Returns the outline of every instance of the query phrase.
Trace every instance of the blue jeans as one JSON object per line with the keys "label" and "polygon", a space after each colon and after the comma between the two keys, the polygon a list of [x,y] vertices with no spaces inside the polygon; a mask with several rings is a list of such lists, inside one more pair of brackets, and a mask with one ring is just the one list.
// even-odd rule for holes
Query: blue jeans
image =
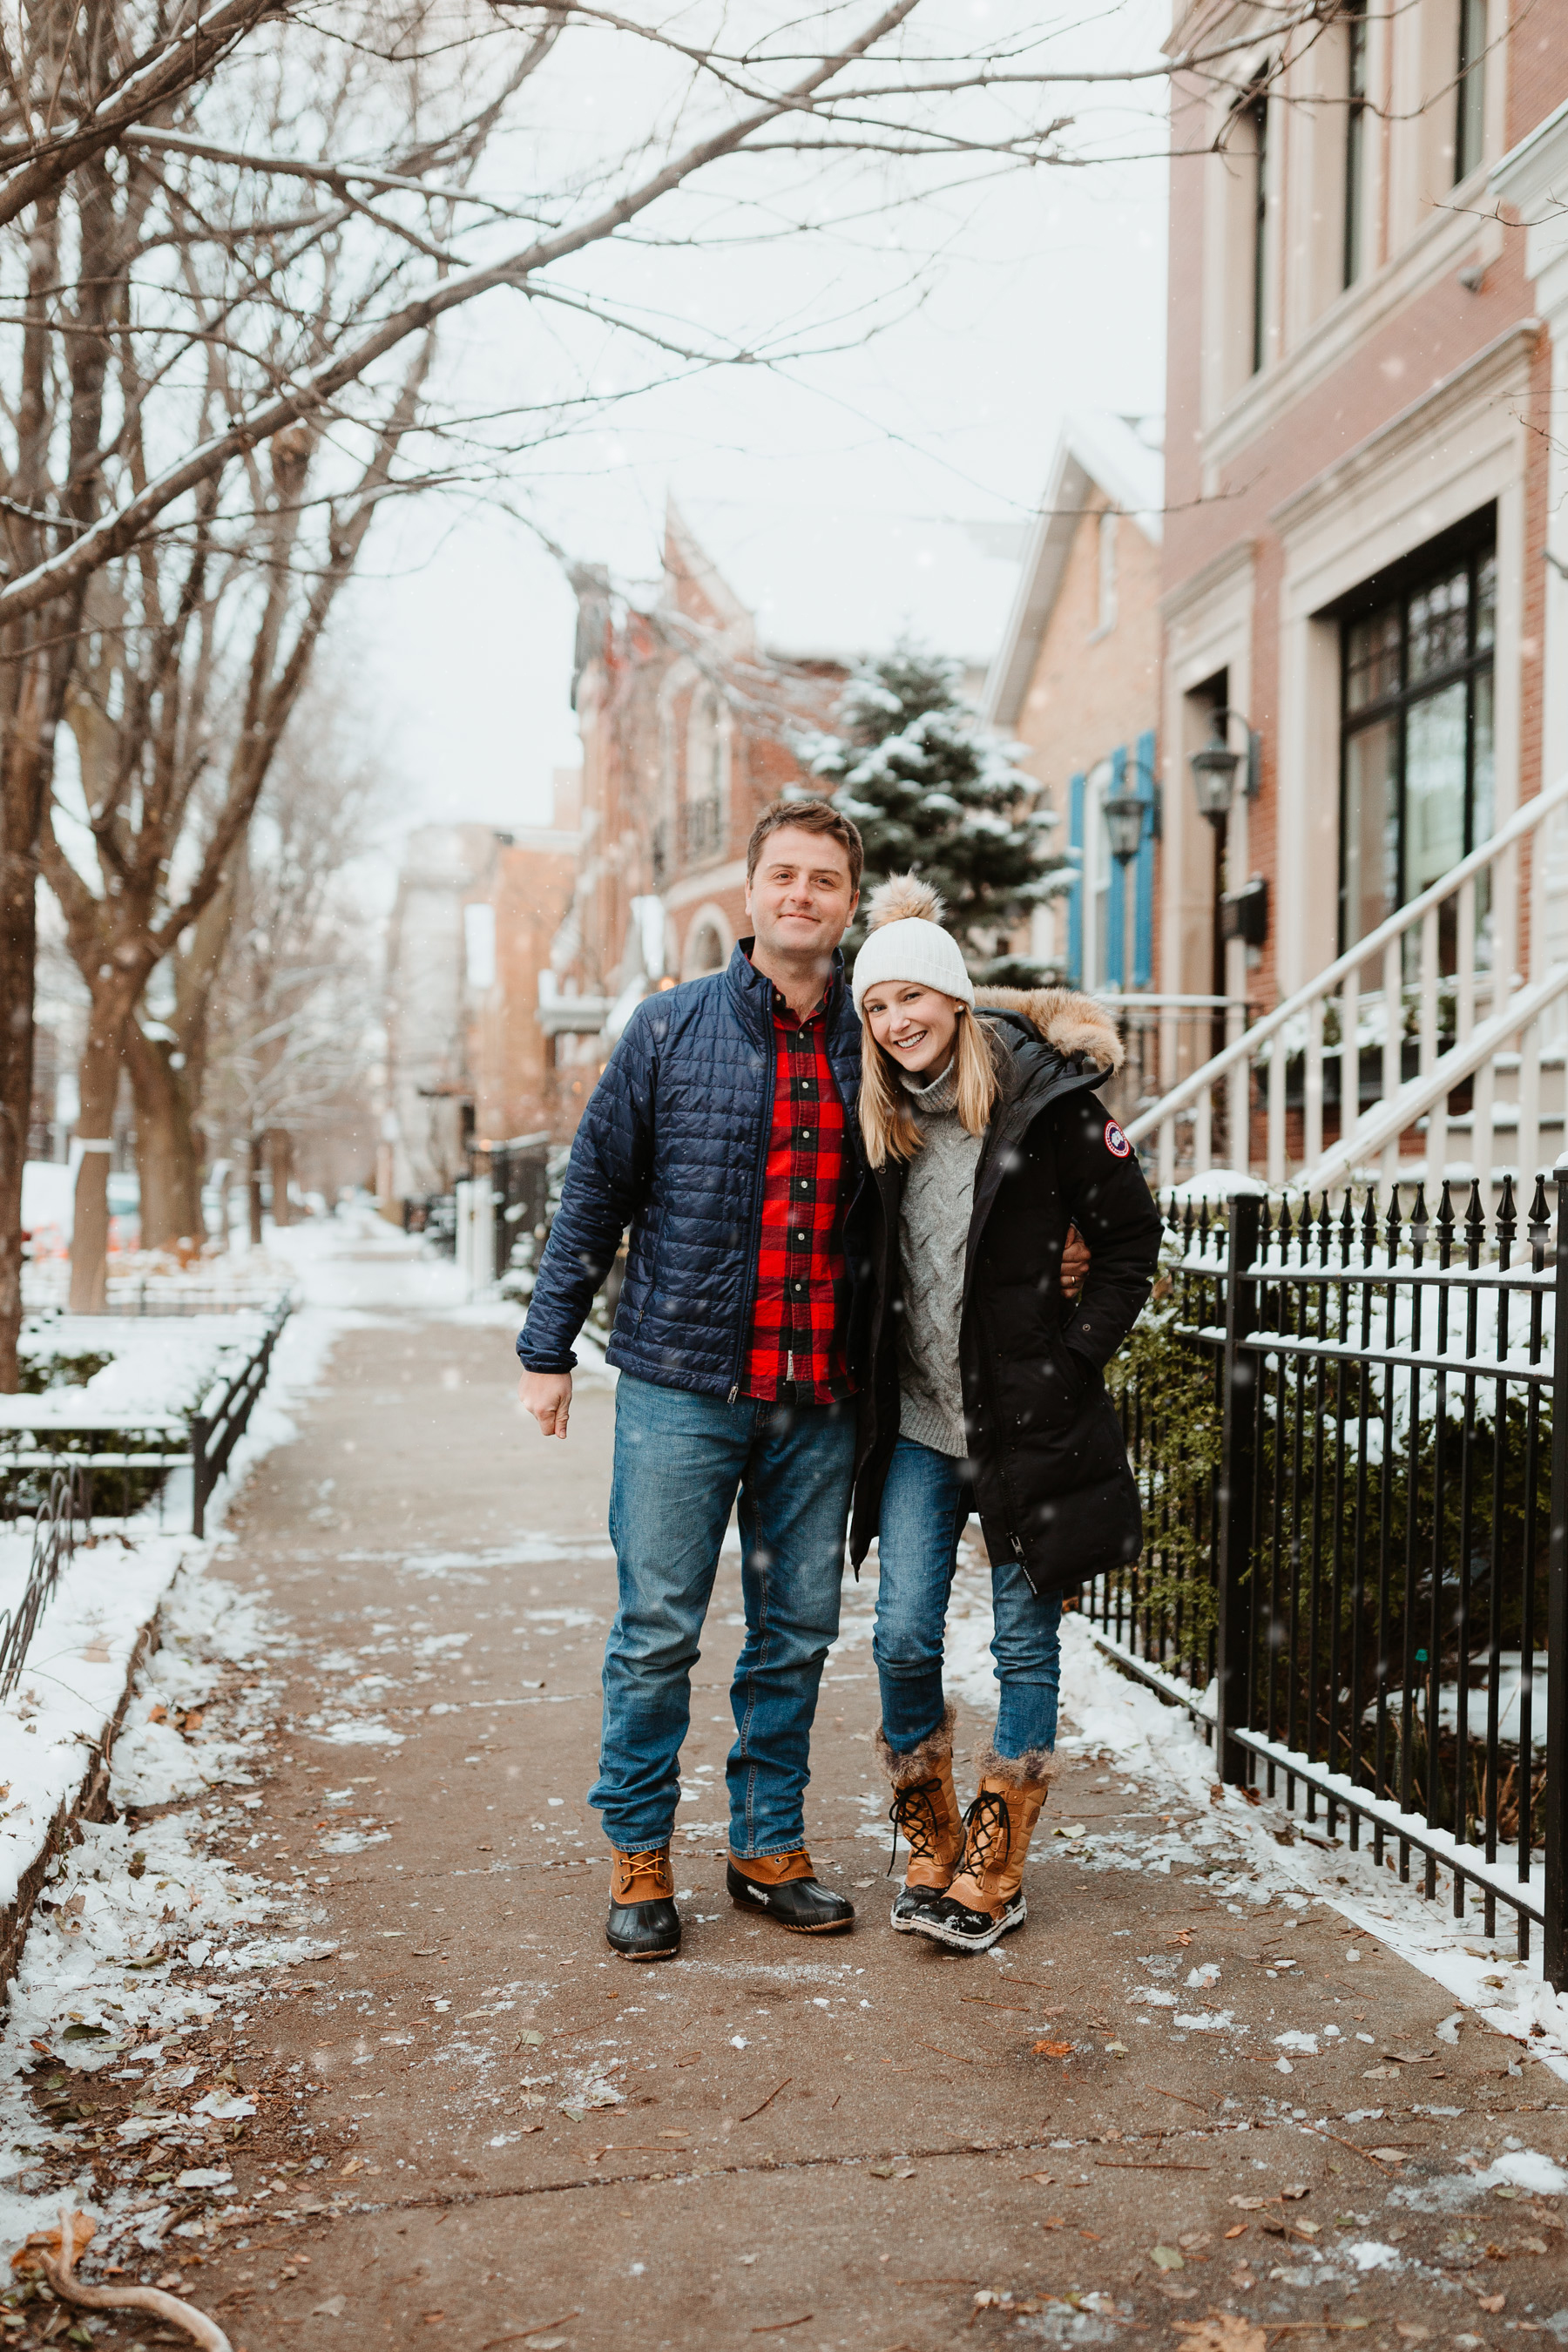
{"label": "blue jeans", "polygon": [[[959,1542],[971,1508],[965,1463],[900,1436],[883,1489],[879,1541],[879,1572],[873,1647],[879,1680],[884,1735],[894,1752],[906,1755],[940,1727],[945,1712],[942,1671],[946,1616]],[[1017,1562],[1006,1559],[992,1566],[994,1633],[991,1648],[1001,1689],[994,1744],[998,1754],[1010,1758],[1054,1748],[1058,1717],[1061,1595],[1037,1596]]]}
{"label": "blue jeans", "polygon": [[666,1845],[673,1832],[679,1793],[679,1757],[689,1725],[689,1680],[731,1510],[739,1491],[745,1635],[730,1691],[737,1735],[727,1762],[731,1849],[742,1857],[775,1855],[802,1846],[809,1742],[824,1659],[837,1634],[857,1419],[853,1403],[805,1406],[720,1399],[646,1382],[623,1372],[618,1381],[609,1529],[617,1557],[619,1600],[602,1672],[605,1704],[599,1776],[589,1796],[614,1846],[628,1853]]}

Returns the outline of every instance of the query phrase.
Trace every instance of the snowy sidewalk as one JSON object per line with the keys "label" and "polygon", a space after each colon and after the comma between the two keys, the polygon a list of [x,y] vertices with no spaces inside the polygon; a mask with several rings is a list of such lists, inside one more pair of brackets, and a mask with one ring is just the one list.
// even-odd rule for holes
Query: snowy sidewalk
{"label": "snowy sidewalk", "polygon": [[[296,2344],[674,2347],[934,2347],[995,2338],[1095,2343],[1186,2327],[1201,2352],[1263,2352],[1266,2330],[1363,2329],[1389,2352],[1426,2340],[1470,2352],[1543,2329],[1568,2344],[1563,2238],[1568,2085],[1391,1949],[1399,1902],[1342,1853],[1274,1840],[1282,1819],[1210,1799],[1204,1754],[1179,1721],[1068,1643],[1068,1737],[1028,1885],[1031,1921],[987,1959],[964,1960],[888,1932],[886,1793],[876,1774],[868,1585],[852,1586],[819,1714],[807,1819],[818,1866],[861,1906],[852,1937],[807,1943],[734,1914],[721,1892],[728,1670],[739,1635],[738,1580],[727,1564],[697,1673],[677,1858],[688,1941],[676,1965],[632,1970],[603,1947],[604,1846],[587,1807],[614,1570],[603,1526],[613,1399],[606,1381],[584,1382],[569,1444],[545,1446],[515,1406],[510,1341],[375,1234],[307,1271],[331,1370],[289,1442],[260,1456],[212,1571],[180,1582],[122,1752],[119,1822],[89,1832],[29,1941],[1,2057],[13,2240],[69,2195],[100,2218],[93,2251],[135,2274],[178,2279],[247,2352]],[[953,1640],[964,1746],[989,1729],[983,1583],[962,1582]],[[1475,1998],[1509,1968],[1471,1935]]]}

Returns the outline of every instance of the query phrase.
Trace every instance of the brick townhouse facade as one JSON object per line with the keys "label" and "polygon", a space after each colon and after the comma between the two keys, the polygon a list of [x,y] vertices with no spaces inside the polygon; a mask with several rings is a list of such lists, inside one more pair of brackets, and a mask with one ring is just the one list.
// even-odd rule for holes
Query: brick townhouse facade
{"label": "brick townhouse facade", "polygon": [[[1461,857],[1568,761],[1561,580],[1549,581],[1547,541],[1568,342],[1568,288],[1553,318],[1540,291],[1563,249],[1551,193],[1568,194],[1568,0],[1410,0],[1342,14],[1280,40],[1265,10],[1201,5],[1177,12],[1170,51],[1256,37],[1218,71],[1178,76],[1173,94],[1161,735],[1163,781],[1157,985],[1169,992],[1225,988],[1263,1008],[1304,982]],[[1188,761],[1217,727],[1250,755],[1250,782],[1217,828],[1199,813]],[[1267,935],[1216,946],[1216,898],[1258,875],[1268,885]],[[1520,951],[1517,908],[1485,909],[1488,952],[1506,970]]]}
{"label": "brick townhouse facade", "polygon": [[553,1068],[553,1128],[568,1136],[629,1013],[647,992],[723,967],[744,928],[745,845],[758,813],[788,787],[810,783],[788,745],[796,728],[827,723],[847,670],[832,660],[782,659],[761,646],[754,621],[672,503],[667,514],[661,581],[643,603],[614,593],[602,571],[582,566],[575,576],[579,612],[574,697],[584,755],[580,848],[572,898],[540,979],[536,1019]]}
{"label": "brick townhouse facade", "polygon": [[[1018,746],[1018,761],[1058,820],[1051,846],[1069,851],[1076,871],[1070,890],[1035,911],[1029,930],[1013,948],[1095,990],[1150,989],[1154,968],[1156,843],[1153,813],[1161,644],[1159,605],[1163,495],[1158,421],[1098,415],[1069,418],[1053,455],[1039,513],[1023,552],[1012,605],[981,697],[983,717]],[[1141,848],[1127,872],[1112,855],[1103,807],[1107,798],[1131,790],[1151,803]]]}

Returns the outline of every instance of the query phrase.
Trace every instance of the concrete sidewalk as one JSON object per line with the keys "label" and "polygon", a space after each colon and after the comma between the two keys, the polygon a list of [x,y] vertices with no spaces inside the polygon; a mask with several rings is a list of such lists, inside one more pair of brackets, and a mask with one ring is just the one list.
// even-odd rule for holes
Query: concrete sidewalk
{"label": "concrete sidewalk", "polygon": [[[1263,2352],[1263,2331],[1367,2330],[1373,2343],[1491,2346],[1544,2326],[1568,2344],[1562,2198],[1535,2192],[1568,2158],[1565,2086],[1482,2028],[1436,2038],[1451,2000],[1320,1906],[1228,1906],[1192,1867],[1086,1869],[1068,1840],[1042,1837],[1026,1882],[1031,1920],[988,1958],[963,1959],[888,1929],[886,1793],[876,1775],[868,1587],[847,1589],[847,1634],[823,1691],[807,1823],[819,1869],[860,1907],[853,1937],[810,1942],[734,1914],[722,1891],[728,1671],[740,1638],[738,1578],[728,1561],[699,1666],[677,1858],[687,1943],[675,1965],[634,1969],[606,1950],[604,1842],[583,1797],[595,1771],[600,1654],[615,1590],[603,1519],[614,1406],[606,1382],[582,1386],[568,1444],[544,1444],[516,1407],[507,1333],[401,1312],[344,1336],[300,1438],[265,1462],[234,1517],[233,1578],[268,1593],[295,1643],[251,1845],[277,1877],[316,1881],[337,1951],[249,2031],[190,2048],[270,2096],[234,2168],[253,2220],[187,2259],[187,2289],[247,2352],[298,2345],[626,2347],[836,2347],[882,2352],[998,2339],[1097,2343],[1196,2326],[1199,2352]],[[1066,1762],[1043,1826],[1115,1822],[1169,1839],[1169,1790],[1130,1783],[1089,1750]],[[330,2159],[306,2200],[298,2168],[310,2151]],[[163,2341],[118,2323],[102,2342]],[[1286,2076],[1279,2035],[1300,2036]],[[971,1707],[963,1744],[991,1726]]]}

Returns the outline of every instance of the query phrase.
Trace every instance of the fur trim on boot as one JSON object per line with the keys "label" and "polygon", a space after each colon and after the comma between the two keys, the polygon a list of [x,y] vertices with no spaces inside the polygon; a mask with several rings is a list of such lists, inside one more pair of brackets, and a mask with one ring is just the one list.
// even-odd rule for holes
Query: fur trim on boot
{"label": "fur trim on boot", "polygon": [[1027,1751],[1014,1759],[999,1754],[992,1740],[982,1743],[973,1753],[971,1760],[981,1781],[991,1781],[1012,1789],[1038,1790],[1042,1798],[1049,1790],[1055,1752],[1045,1749]]}
{"label": "fur trim on boot", "polygon": [[882,1727],[879,1727],[875,1738],[876,1753],[890,1786],[897,1790],[935,1777],[943,1762],[952,1762],[956,1711],[952,1703],[947,1704],[942,1725],[910,1751],[901,1753],[892,1748]]}

